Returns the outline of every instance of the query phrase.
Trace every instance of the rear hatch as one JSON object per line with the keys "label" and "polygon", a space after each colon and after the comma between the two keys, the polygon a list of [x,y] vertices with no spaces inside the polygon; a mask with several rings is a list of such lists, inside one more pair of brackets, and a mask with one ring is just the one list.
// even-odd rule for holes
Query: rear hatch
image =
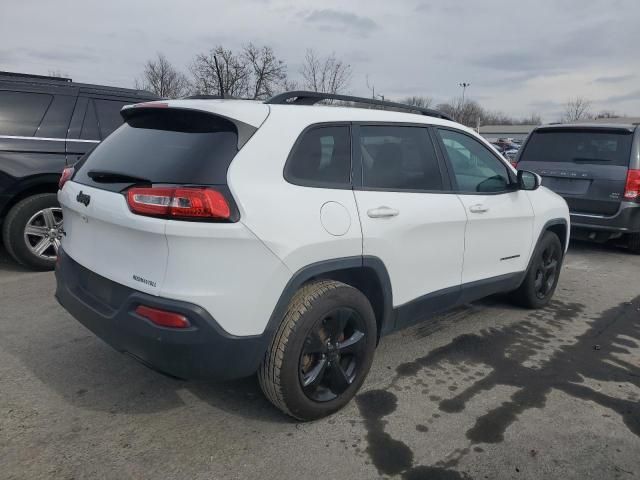
{"label": "rear hatch", "polygon": [[578,127],[546,127],[534,131],[521,152],[517,165],[518,169],[534,171],[543,177],[542,184],[565,198],[572,213],[577,213],[610,216],[617,212],[623,197],[631,155],[633,139],[633,130],[626,128]]}
{"label": "rear hatch", "polygon": [[[169,212],[163,214],[162,192],[195,190],[219,193],[234,204],[226,184],[227,169],[238,151],[239,127],[244,137],[254,127],[207,112],[177,108],[165,108],[168,104],[160,104],[159,108],[141,107],[125,112],[125,123],[77,164],[74,176],[63,187],[58,197],[63,207],[65,235],[62,242],[64,251],[77,262],[100,275],[132,288],[156,295],[162,290],[169,254],[169,245],[165,232],[169,221],[228,222],[236,219],[186,218],[171,218]],[[141,209],[134,208],[131,194],[135,191],[141,191]],[[103,292],[104,300],[108,302],[109,292]],[[100,290],[91,292],[101,296]]]}

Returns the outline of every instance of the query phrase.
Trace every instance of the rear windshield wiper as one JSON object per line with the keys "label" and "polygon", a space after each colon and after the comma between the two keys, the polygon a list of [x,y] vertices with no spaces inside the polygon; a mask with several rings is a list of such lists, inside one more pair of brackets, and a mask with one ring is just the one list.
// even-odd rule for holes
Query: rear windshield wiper
{"label": "rear windshield wiper", "polygon": [[148,179],[143,178],[130,175],[122,173],[109,171],[99,170],[90,170],[87,174],[90,178],[96,182],[103,183],[144,183],[151,184],[152,182]]}

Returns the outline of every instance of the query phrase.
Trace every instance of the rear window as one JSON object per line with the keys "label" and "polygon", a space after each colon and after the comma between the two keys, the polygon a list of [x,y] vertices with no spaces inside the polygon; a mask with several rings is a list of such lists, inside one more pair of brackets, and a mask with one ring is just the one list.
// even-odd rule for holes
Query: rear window
{"label": "rear window", "polygon": [[0,134],[4,135],[21,136],[33,136],[37,130],[53,98],[52,95],[33,93],[4,91],[0,91]]}
{"label": "rear window", "polygon": [[584,130],[565,129],[548,131],[542,130],[534,132],[527,143],[519,161],[548,162],[561,162],[581,164],[601,164],[623,166],[629,166],[632,141],[633,136],[631,132],[622,131],[616,132],[597,130]]}
{"label": "rear window", "polygon": [[94,181],[89,175],[93,171],[105,172],[147,180],[153,184],[179,184],[222,185],[226,184],[227,169],[238,150],[237,146],[238,136],[236,126],[230,121],[208,113],[174,109],[138,111],[98,146],[83,162],[73,181],[101,188],[117,190],[113,181]]}

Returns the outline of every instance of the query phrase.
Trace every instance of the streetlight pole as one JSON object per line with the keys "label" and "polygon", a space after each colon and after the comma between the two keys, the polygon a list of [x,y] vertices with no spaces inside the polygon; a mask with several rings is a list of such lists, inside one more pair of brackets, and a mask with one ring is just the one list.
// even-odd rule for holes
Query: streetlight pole
{"label": "streetlight pole", "polygon": [[466,89],[471,86],[471,84],[466,82],[465,82],[457,84],[463,89],[462,100],[463,105],[465,101],[465,97]]}

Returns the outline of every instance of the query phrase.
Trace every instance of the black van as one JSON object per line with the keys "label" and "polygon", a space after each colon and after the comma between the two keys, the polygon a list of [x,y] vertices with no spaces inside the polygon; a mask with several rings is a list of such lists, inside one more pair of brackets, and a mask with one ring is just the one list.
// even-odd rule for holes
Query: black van
{"label": "black van", "polygon": [[628,124],[585,124],[544,125],[536,128],[530,135],[521,149],[517,158],[517,168],[534,171],[542,177],[542,184],[564,197],[571,209],[572,237],[604,242],[611,239],[625,238],[631,251],[640,254],[640,126]]}
{"label": "black van", "polygon": [[60,175],[65,166],[74,162],[118,127],[123,122],[119,112],[124,105],[159,99],[149,92],[112,87],[75,83],[71,79],[0,72],[0,221],[4,246],[11,256],[21,264],[36,269],[50,269],[54,267],[59,240],[62,233],[62,216],[56,197]]}

